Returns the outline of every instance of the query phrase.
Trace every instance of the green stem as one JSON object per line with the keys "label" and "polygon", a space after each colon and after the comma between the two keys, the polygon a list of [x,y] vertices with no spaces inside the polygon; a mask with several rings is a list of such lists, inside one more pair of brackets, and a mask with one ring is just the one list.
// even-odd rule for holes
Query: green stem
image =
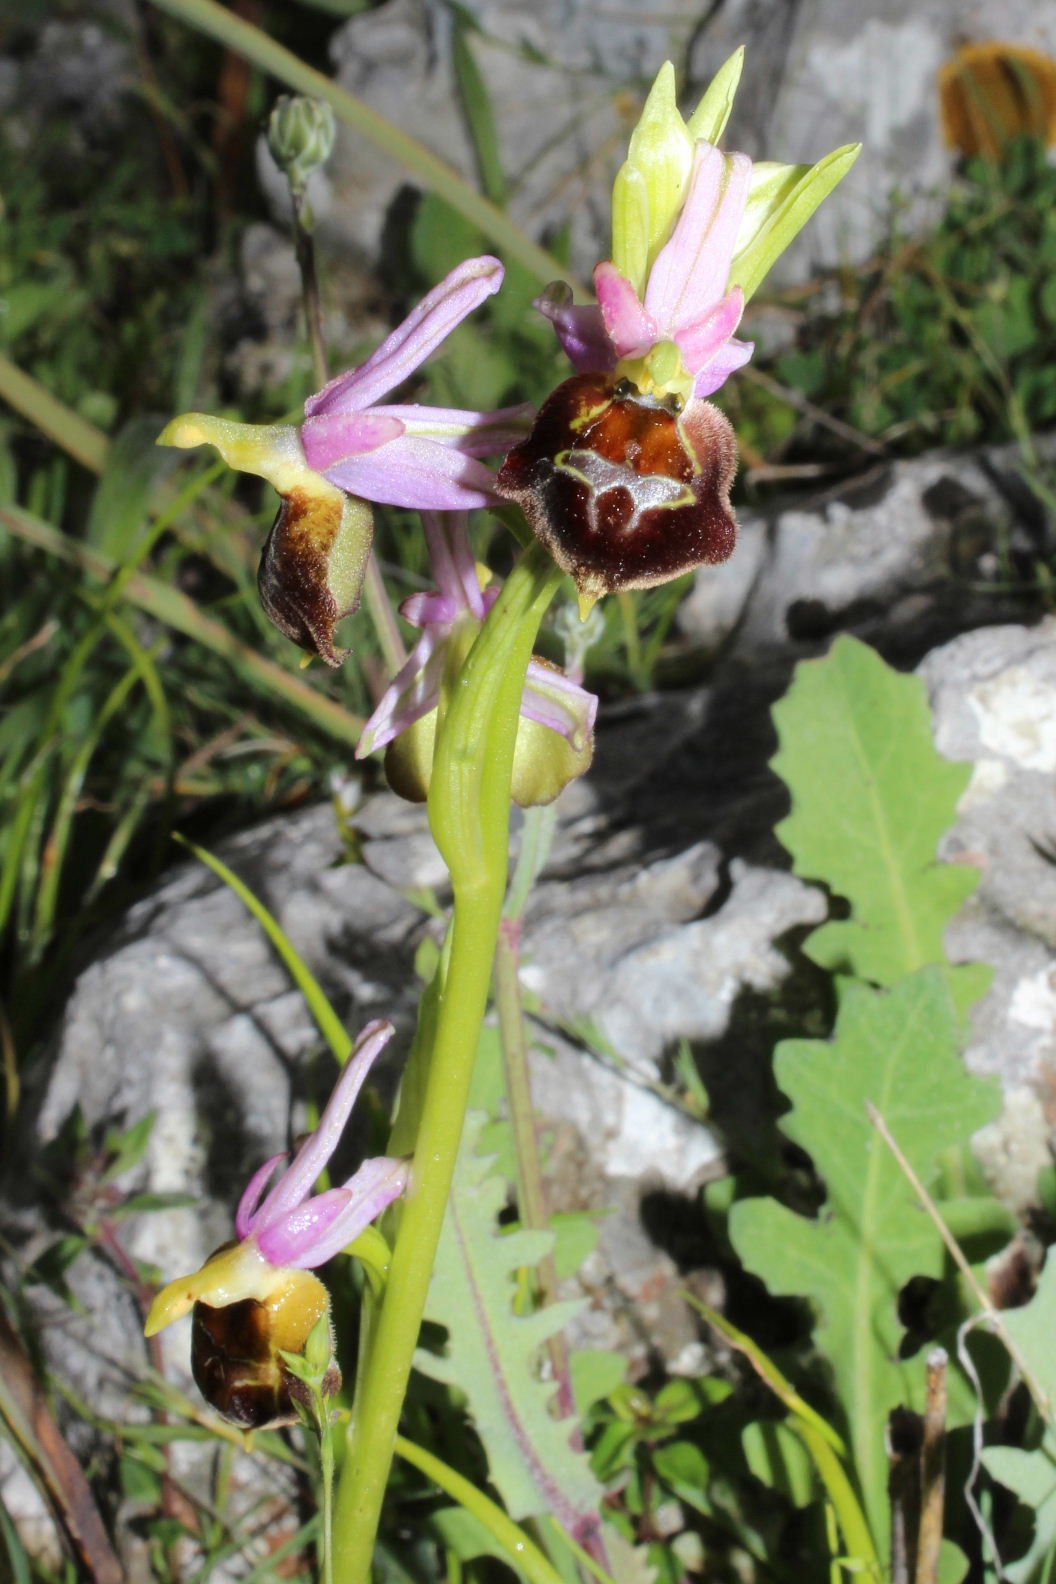
{"label": "green stem", "polygon": [[[314,381],[317,389],[324,387],[330,377],[322,319],[322,306],[313,235],[305,215],[307,201],[304,194],[291,181],[290,190],[296,258],[301,276],[304,314],[312,356]],[[369,553],[364,579],[363,595],[388,674],[395,675],[406,661],[406,652],[396,617],[379,567],[376,550],[372,547]]]}
{"label": "green stem", "polygon": [[0,396],[77,461],[94,473],[102,472],[110,442],[106,434],[81,418],[37,381],[0,353]]}
{"label": "green stem", "polygon": [[393,677],[400,671],[407,657],[396,616],[379,565],[376,549],[372,547],[368,558],[364,581],[363,594],[385,664],[387,673]]}
{"label": "green stem", "polygon": [[421,1472],[449,1496],[475,1516],[508,1555],[511,1567],[524,1574],[532,1584],[562,1584],[562,1578],[543,1553],[502,1509],[467,1479],[426,1449],[399,1436],[396,1440],[396,1453]]}
{"label": "green stem", "polygon": [[[519,976],[521,919],[506,917],[501,922],[495,960],[495,996],[504,1064],[510,1122],[514,1146],[517,1199],[521,1225],[532,1230],[548,1230],[550,1225],[542,1174],[531,1089],[523,1003]],[[558,1417],[564,1418],[575,1413],[567,1339],[561,1330],[547,1340],[547,1350],[557,1387]],[[535,1283],[541,1305],[549,1304],[557,1298],[557,1274],[552,1250],[544,1254],[535,1268]]]}
{"label": "green stem", "polygon": [[542,283],[560,276],[589,298],[591,290],[575,279],[554,256],[533,242],[508,215],[473,189],[455,170],[420,143],[263,32],[214,0],[153,0],[157,6],[225,45],[297,92],[329,102],[340,119],[418,177],[422,183],[478,229],[511,260],[515,260]]}
{"label": "green stem", "polygon": [[318,1411],[321,1486],[320,1509],[321,1527],[319,1545],[321,1568],[321,1584],[333,1584],[333,1495],[335,1466],[334,1443],[334,1430],[328,1400],[320,1393]]}
{"label": "green stem", "polygon": [[427,995],[421,1032],[411,1056],[389,1151],[403,1155],[414,1141],[411,1184],[402,1205],[388,1282],[372,1334],[370,1355],[349,1426],[349,1444],[336,1499],[334,1540],[336,1577],[340,1584],[367,1584],[384,1493],[457,1155],[477,1047],[485,1010],[506,883],[512,765],[524,680],[538,626],[561,578],[540,547],[532,546],[515,567],[468,656],[437,738],[429,802],[433,834],[453,876],[454,908],[435,993]]}
{"label": "green stem", "polygon": [[315,260],[314,238],[305,218],[306,199],[304,193],[290,181],[289,186],[293,217],[293,232],[296,258],[301,277],[303,306],[313,365],[313,373],[316,389],[327,385],[330,376],[322,325],[321,296]]}

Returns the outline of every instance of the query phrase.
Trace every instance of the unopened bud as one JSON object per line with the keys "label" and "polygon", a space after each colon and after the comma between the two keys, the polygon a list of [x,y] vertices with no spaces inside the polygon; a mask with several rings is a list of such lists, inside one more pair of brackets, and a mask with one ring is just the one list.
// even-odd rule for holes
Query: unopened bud
{"label": "unopened bud", "polygon": [[333,149],[336,132],[335,112],[327,102],[299,95],[282,95],[276,102],[268,120],[267,137],[269,151],[295,191],[302,192],[311,174],[327,162]]}

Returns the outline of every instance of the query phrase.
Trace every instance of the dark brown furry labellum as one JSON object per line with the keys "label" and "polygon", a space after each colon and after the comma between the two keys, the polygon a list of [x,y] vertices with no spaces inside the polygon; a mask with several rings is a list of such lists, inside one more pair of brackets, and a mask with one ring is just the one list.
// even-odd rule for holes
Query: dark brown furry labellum
{"label": "dark brown furry labellum", "polygon": [[731,426],[720,410],[708,402],[692,398],[680,412],[674,402],[642,394],[628,381],[594,373],[574,376],[555,390],[540,410],[529,438],[510,451],[498,476],[498,492],[519,505],[559,566],[574,578],[587,608],[602,594],[666,583],[690,570],[726,560],[735,548],[736,522],[728,499],[736,468],[736,440]]}
{"label": "dark brown furry labellum", "polygon": [[[323,1284],[308,1271],[289,1272],[290,1282],[281,1294],[267,1301],[248,1299],[217,1307],[198,1301],[192,1312],[191,1364],[193,1377],[204,1398],[222,1417],[246,1430],[259,1430],[297,1422],[296,1401],[308,1402],[307,1387],[287,1369],[280,1352],[301,1353],[316,1322],[329,1312],[329,1297]],[[324,1394],[331,1397],[340,1389],[341,1375],[336,1363],[332,1363],[324,1381]]]}

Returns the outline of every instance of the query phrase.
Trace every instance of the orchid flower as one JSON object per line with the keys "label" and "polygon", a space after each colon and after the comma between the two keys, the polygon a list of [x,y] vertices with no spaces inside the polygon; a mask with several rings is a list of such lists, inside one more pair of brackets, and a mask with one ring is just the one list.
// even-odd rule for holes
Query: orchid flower
{"label": "orchid flower", "polygon": [[497,475],[499,492],[519,505],[554,559],[577,583],[584,617],[601,595],[618,590],[650,587],[731,555],[737,527],[729,497],[736,467],[736,441],[727,418],[707,400],[752,355],[753,345],[735,337],[746,302],[766,271],[857,157],[858,145],[838,150],[813,166],[756,165],[745,154],[724,154],[718,146],[739,80],[743,50],[726,61],[688,124],[677,110],[673,67],[662,66],[646,103],[613,193],[613,256],[594,270],[598,304],[575,306],[564,282],[550,287],[535,304],[552,322],[576,372],[543,403],[529,437],[511,450]]}
{"label": "orchid flower", "polygon": [[310,1272],[347,1247],[406,1189],[410,1169],[405,1161],[383,1157],[366,1160],[345,1184],[314,1195],[311,1190],[333,1155],[370,1068],[394,1032],[391,1024],[375,1020],[362,1031],[314,1131],[303,1142],[287,1168],[268,1189],[286,1154],[274,1155],[251,1176],[234,1217],[237,1240],[218,1249],[199,1271],[169,1283],[154,1299],[144,1328],[148,1338],[194,1309],[193,1371],[203,1394],[228,1417],[250,1428],[283,1421],[298,1390],[285,1368],[277,1351],[300,1352],[316,1322],[330,1310],[327,1290]]}
{"label": "orchid flower", "polygon": [[[366,725],[357,750],[357,759],[387,746],[386,771],[390,784],[403,796],[420,801],[427,793],[436,723],[446,678],[458,668],[499,593],[498,587],[484,588],[470,546],[465,513],[426,513],[422,516],[438,589],[410,596],[400,607],[404,616],[423,634]],[[533,657],[528,668],[514,763],[513,797],[521,806],[552,801],[566,783],[589,767],[597,699],[546,662]]]}
{"label": "orchid flower", "polygon": [[284,499],[261,560],[260,587],[265,608],[279,629],[303,647],[335,665],[345,656],[333,644],[335,623],[357,607],[374,528],[369,501],[413,508],[455,509],[488,505],[495,500],[494,475],[479,458],[502,453],[525,432],[530,408],[522,406],[486,412],[384,403],[383,398],[412,375],[464,318],[500,288],[504,268],[497,259],[486,256],[465,261],[436,286],[362,365],[341,375],[307,400],[302,425],[249,425],[194,412],[173,419],[159,437],[159,443],[186,448],[212,443],[231,467],[267,478]]}
{"label": "orchid flower", "polygon": [[752,164],[745,154],[724,155],[716,146],[700,141],[696,146],[684,205],[670,238],[650,270],[643,298],[613,260],[600,263],[594,271],[597,306],[573,308],[566,288],[550,288],[536,304],[553,323],[573,366],[580,372],[611,372],[631,380],[642,394],[675,395],[683,406],[689,399],[708,397],[750,359],[754,346],[733,336],[744,310],[744,289],[729,283],[731,265],[748,198]]}

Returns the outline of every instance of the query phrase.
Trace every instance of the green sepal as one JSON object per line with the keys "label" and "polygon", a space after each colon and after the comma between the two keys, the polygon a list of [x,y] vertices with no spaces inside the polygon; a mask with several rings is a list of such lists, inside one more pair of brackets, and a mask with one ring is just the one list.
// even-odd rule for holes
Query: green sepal
{"label": "green sepal", "polygon": [[850,170],[861,151],[862,144],[849,144],[838,149],[811,166],[764,162],[753,165],[748,203],[739,238],[740,245],[731,267],[729,286],[741,286],[746,300],[751,297],[778,257],[784,252],[818,207]]}
{"label": "green sepal", "polygon": [[743,69],[745,48],[742,44],[720,67],[688,123],[688,131],[691,138],[717,144],[724,131],[730,116]]}
{"label": "green sepal", "polygon": [[730,268],[730,286],[743,289],[746,303],[776,261],[800,232],[824,198],[828,198],[861,153],[861,143],[848,143],[813,165],[781,165],[765,162],[752,166],[752,182],[738,240],[740,245]]}
{"label": "green sepal", "polygon": [[681,208],[693,161],[694,145],[677,105],[674,66],[666,61],[657,74],[629,144],[628,158],[617,177],[613,197],[613,263],[642,295],[648,271],[667,239]]}

